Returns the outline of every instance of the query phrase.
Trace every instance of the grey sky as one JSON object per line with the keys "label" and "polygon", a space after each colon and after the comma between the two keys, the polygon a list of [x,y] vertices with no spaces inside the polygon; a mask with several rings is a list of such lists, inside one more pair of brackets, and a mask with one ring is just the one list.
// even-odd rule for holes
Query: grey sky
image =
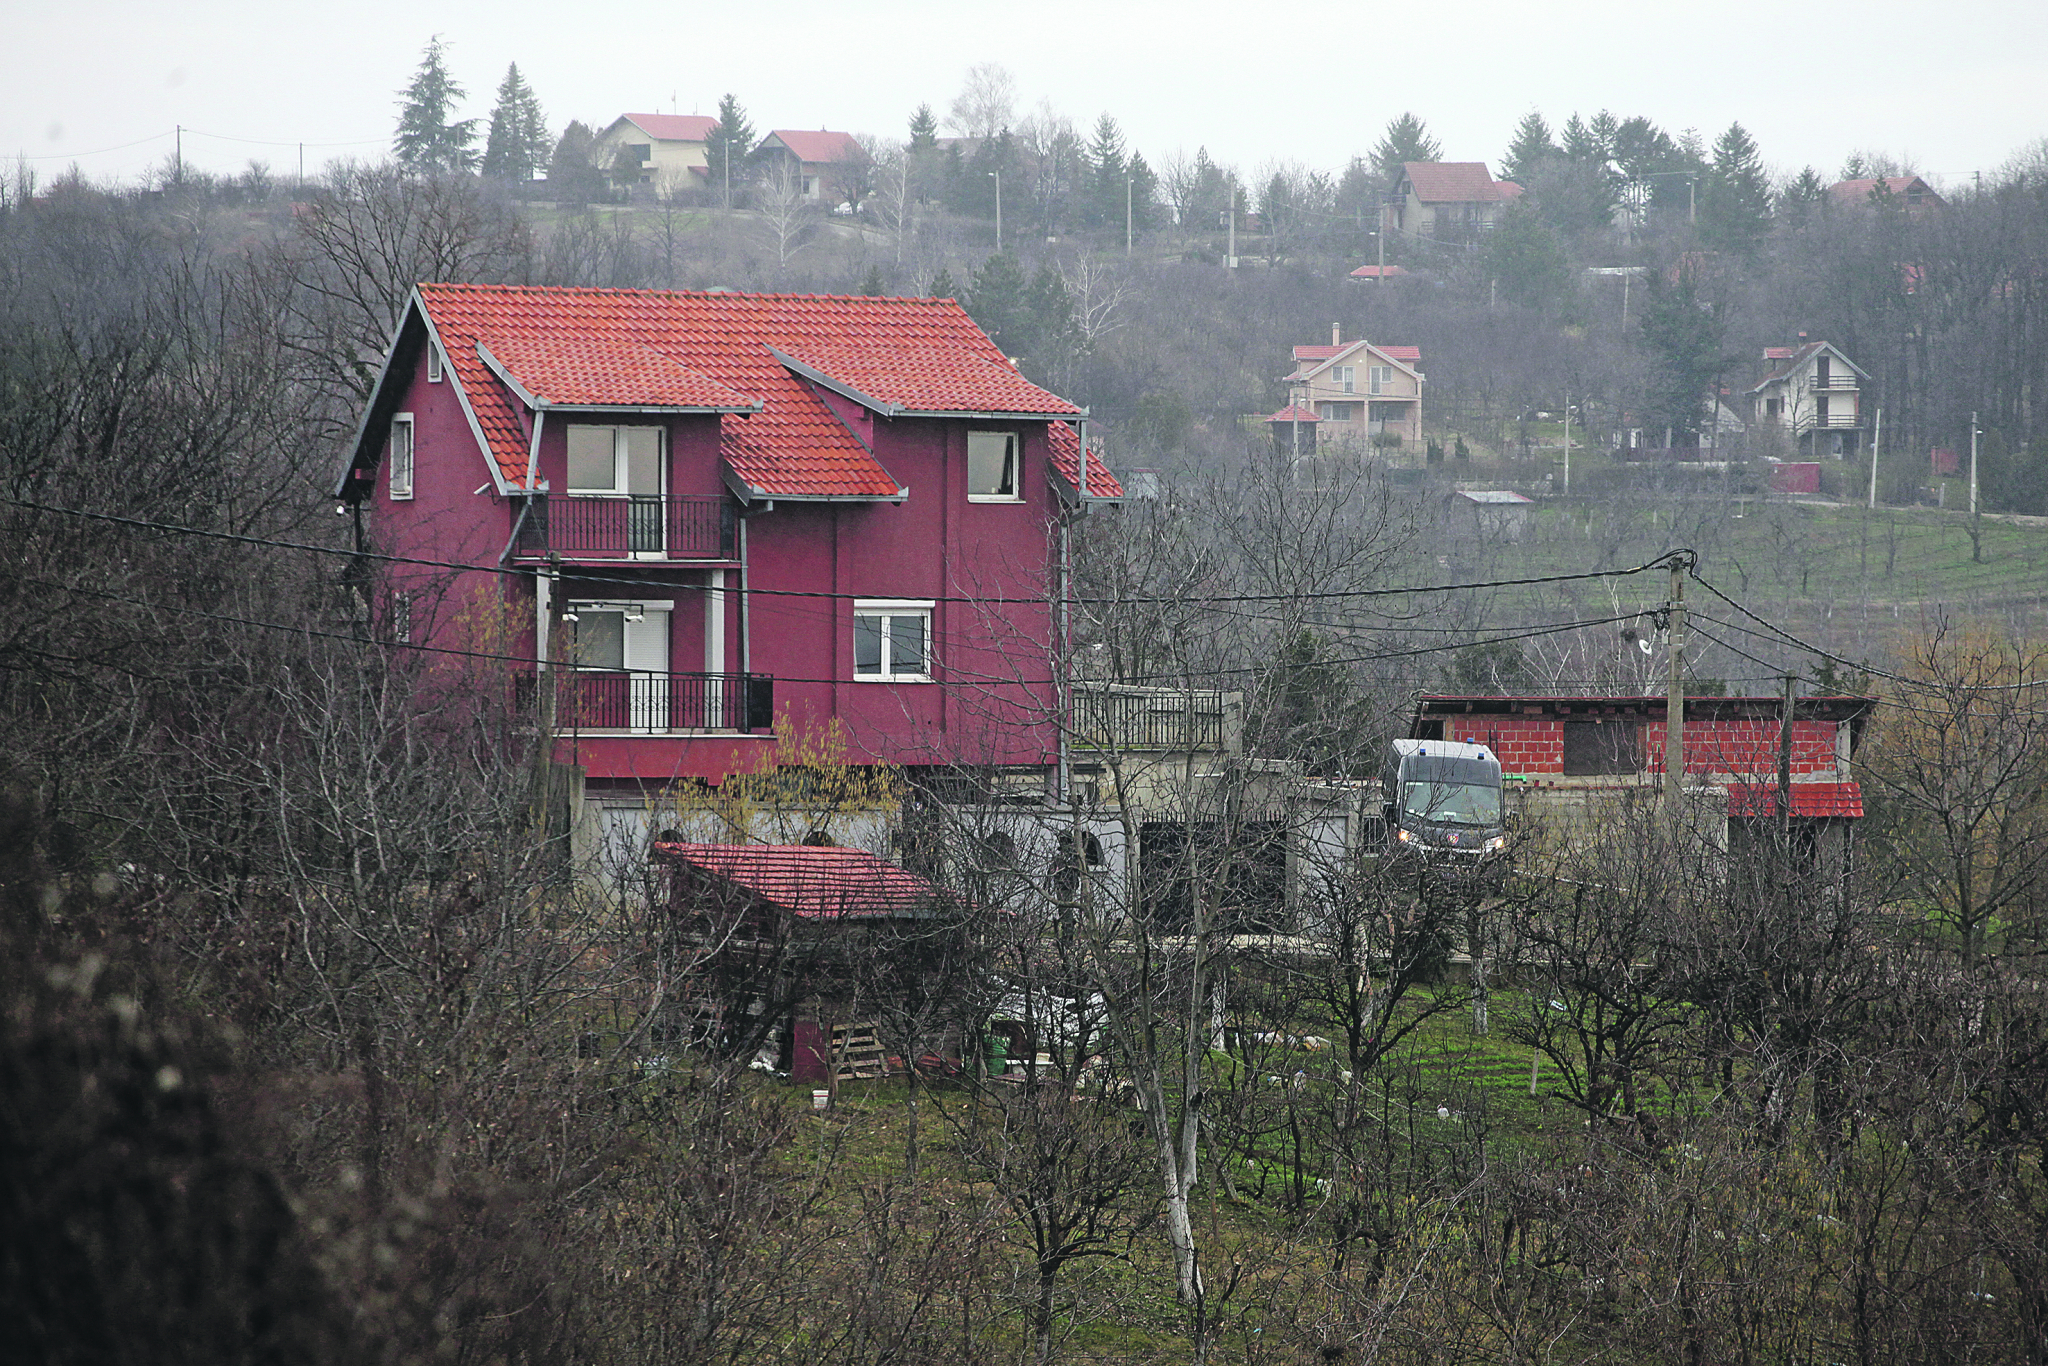
{"label": "grey sky", "polygon": [[170,156],[172,126],[185,124],[187,164],[234,172],[254,156],[289,175],[303,139],[308,171],[334,155],[383,155],[401,89],[431,34],[442,33],[471,114],[483,117],[508,62],[517,60],[556,128],[572,117],[601,124],[629,109],[712,113],[722,92],[736,92],[758,128],[822,126],[899,137],[919,101],[943,112],[971,63],[998,61],[1015,73],[1025,112],[1044,100],[1083,130],[1107,109],[1152,162],[1199,145],[1248,174],[1271,159],[1333,169],[1372,145],[1391,116],[1410,108],[1426,120],[1448,159],[1497,162],[1519,117],[1537,107],[1556,125],[1574,110],[1647,115],[1672,132],[1696,126],[1708,140],[1740,119],[1778,172],[1812,163],[1830,176],[1852,149],[1887,151],[1948,182],[1993,169],[2048,131],[2048,6],[2040,3],[1675,5],[1492,3],[1271,7],[1199,2],[856,0],[634,7],[505,0],[364,0],[344,5],[13,0],[0,49],[0,156],[29,155],[46,178],[74,157],[91,176],[131,178]]}

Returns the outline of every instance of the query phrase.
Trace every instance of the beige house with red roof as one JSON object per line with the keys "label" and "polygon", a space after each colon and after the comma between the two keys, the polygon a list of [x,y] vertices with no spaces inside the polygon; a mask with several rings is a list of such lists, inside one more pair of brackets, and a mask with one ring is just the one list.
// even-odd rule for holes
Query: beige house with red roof
{"label": "beige house with red roof", "polygon": [[596,137],[593,158],[596,165],[607,170],[616,182],[673,185],[702,181],[708,170],[707,142],[716,120],[709,116],[630,113],[622,115]]}
{"label": "beige house with red roof", "polygon": [[796,179],[802,196],[807,200],[837,202],[843,198],[833,180],[838,173],[864,154],[853,134],[823,130],[773,130],[763,139],[755,154],[764,174],[772,176],[785,169]]}
{"label": "beige house with red roof", "polygon": [[1875,194],[1890,193],[1910,213],[1946,208],[1946,202],[1918,175],[1856,178],[1835,183],[1828,192],[1832,201],[1838,204],[1857,207],[1869,207]]}
{"label": "beige house with red roof", "polygon": [[1282,379],[1289,386],[1289,405],[1267,421],[1289,427],[1311,414],[1315,426],[1303,433],[1306,445],[1350,442],[1363,448],[1373,437],[1391,434],[1408,444],[1421,441],[1422,378],[1419,347],[1375,344],[1362,339],[1343,344],[1338,328],[1332,327],[1332,344],[1293,347],[1294,371]]}
{"label": "beige house with red roof", "polygon": [[1484,162],[1405,163],[1393,186],[1392,229],[1410,236],[1449,240],[1469,240],[1496,227],[1508,208],[1523,196],[1523,188],[1514,182],[1494,180]]}

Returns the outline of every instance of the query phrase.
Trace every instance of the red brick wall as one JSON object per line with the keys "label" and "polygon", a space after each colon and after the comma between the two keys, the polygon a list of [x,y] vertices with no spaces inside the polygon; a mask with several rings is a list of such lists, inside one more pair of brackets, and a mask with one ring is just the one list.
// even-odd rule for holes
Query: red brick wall
{"label": "red brick wall", "polygon": [[[1563,771],[1563,719],[1553,715],[1469,716],[1443,715],[1445,739],[1485,744],[1494,751],[1506,774],[1562,775]],[[1732,720],[1688,720],[1685,727],[1686,772],[1731,775],[1773,775],[1777,772],[1779,723],[1776,719]],[[1835,722],[1795,720],[1793,728],[1792,777],[1831,773],[1835,766]],[[1643,750],[1646,772],[1662,774],[1665,726],[1661,718],[1646,722]]]}

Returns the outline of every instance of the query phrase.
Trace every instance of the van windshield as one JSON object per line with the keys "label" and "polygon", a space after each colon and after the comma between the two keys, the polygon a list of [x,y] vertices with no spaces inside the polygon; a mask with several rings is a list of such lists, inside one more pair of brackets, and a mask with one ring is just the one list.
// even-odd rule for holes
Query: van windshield
{"label": "van windshield", "polygon": [[1440,824],[1482,827],[1501,825],[1501,793],[1497,787],[1478,784],[1446,782],[1412,781],[1403,786],[1403,817]]}

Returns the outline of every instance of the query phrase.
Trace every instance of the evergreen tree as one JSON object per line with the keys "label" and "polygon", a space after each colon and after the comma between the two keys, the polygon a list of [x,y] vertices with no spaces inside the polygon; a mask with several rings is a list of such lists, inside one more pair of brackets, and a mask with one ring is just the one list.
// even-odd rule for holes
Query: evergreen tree
{"label": "evergreen tree", "polygon": [[909,124],[909,139],[908,150],[913,154],[934,151],[937,146],[937,121],[929,103],[921,103],[915,112]]}
{"label": "evergreen tree", "polygon": [[1372,153],[1373,160],[1383,177],[1391,179],[1399,175],[1403,164],[1410,162],[1433,162],[1440,159],[1441,149],[1437,141],[1429,136],[1423,122],[1411,112],[1405,112],[1389,123],[1385,134]]}
{"label": "evergreen tree", "polygon": [[1610,157],[1611,149],[1608,143],[1574,112],[1560,131],[1561,137],[1561,150],[1565,157],[1576,163],[1602,164]]}
{"label": "evergreen tree", "polygon": [[1098,119],[1085,155],[1089,183],[1085,215],[1086,221],[1092,226],[1121,226],[1124,218],[1127,167],[1123,137],[1115,119],[1105,111]]}
{"label": "evergreen tree", "polygon": [[1795,228],[1805,226],[1824,205],[1826,198],[1826,188],[1815,168],[1807,166],[1780,192],[1777,205],[1778,216],[1789,226]]}
{"label": "evergreen tree", "polygon": [[1645,277],[1647,296],[1641,314],[1641,336],[1653,360],[1642,407],[1652,426],[1670,426],[1676,436],[1696,436],[1703,424],[1705,402],[1724,365],[1723,346],[1725,323],[1719,309],[1701,295],[1695,273],[1686,269],[1674,282],[1658,271]]}
{"label": "evergreen tree", "polygon": [[719,100],[718,118],[706,135],[707,172],[710,185],[723,196],[726,208],[732,208],[732,191],[744,187],[755,140],[754,130],[735,95],[728,93]]}
{"label": "evergreen tree", "polygon": [[1544,221],[1539,212],[1519,207],[1509,212],[1486,242],[1485,260],[1489,276],[1497,282],[1500,296],[1512,304],[1535,310],[1548,310],[1566,301],[1573,279],[1570,262],[1556,233]]}
{"label": "evergreen tree", "polygon": [[551,143],[544,115],[536,97],[512,63],[498,89],[496,103],[489,124],[481,170],[484,177],[519,182],[531,181],[550,156]]}
{"label": "evergreen tree", "polygon": [[1010,356],[1024,356],[1034,340],[1030,287],[1016,258],[1006,251],[989,256],[972,277],[962,304],[974,321]]}
{"label": "evergreen tree", "polygon": [[559,202],[583,204],[602,196],[605,189],[605,179],[595,164],[596,135],[593,130],[581,122],[572,120],[556,142],[548,164],[548,192]]}
{"label": "evergreen tree", "polygon": [[477,119],[450,121],[449,114],[467,92],[450,76],[443,59],[444,46],[439,35],[432,37],[412,80],[402,93],[401,113],[394,139],[394,154],[401,168],[417,176],[472,170],[477,160],[473,146]]}
{"label": "evergreen tree", "polygon": [[1159,179],[1140,153],[1132,152],[1126,172],[1130,180],[1130,202],[1133,226],[1139,233],[1157,225],[1159,219],[1158,208]]}
{"label": "evergreen tree", "polygon": [[871,265],[854,291],[857,296],[872,297],[887,297],[889,293],[878,265]]}
{"label": "evergreen tree", "polygon": [[943,267],[933,276],[927,287],[927,296],[932,298],[957,299],[959,291],[948,270]]}
{"label": "evergreen tree", "polygon": [[1539,112],[1532,110],[1520,121],[1501,167],[1500,178],[1525,185],[1546,160],[1559,154],[1546,121]]}
{"label": "evergreen tree", "polygon": [[1769,226],[1771,209],[1770,187],[1755,143],[1739,123],[1733,123],[1715,143],[1712,164],[1702,186],[1698,214],[1701,237],[1711,246],[1742,254],[1755,252]]}

